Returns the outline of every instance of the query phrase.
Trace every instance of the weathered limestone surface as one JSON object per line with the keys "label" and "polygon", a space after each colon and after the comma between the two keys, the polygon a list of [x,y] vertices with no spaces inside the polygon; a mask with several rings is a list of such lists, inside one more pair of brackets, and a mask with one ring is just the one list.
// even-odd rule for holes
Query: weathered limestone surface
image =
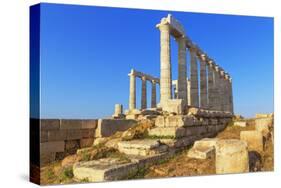
{"label": "weathered limestone surface", "polygon": [[125,178],[132,174],[136,173],[138,169],[138,164],[134,162],[129,162],[114,158],[103,158],[105,159],[93,160],[94,161],[81,162],[74,164],[73,169],[73,173],[76,179],[82,180],[86,179],[92,182],[107,181],[113,180],[117,180]]}
{"label": "weathered limestone surface", "polygon": [[248,146],[248,149],[251,150],[257,151],[259,152],[263,151],[264,145],[263,136],[261,132],[254,130],[252,131],[241,131],[240,134],[240,139],[246,141]]}
{"label": "weathered limestone surface", "polygon": [[234,124],[234,126],[245,127],[247,126],[247,122],[245,121],[235,121]]}
{"label": "weathered limestone surface", "polygon": [[216,172],[217,174],[238,173],[249,172],[249,163],[248,154],[247,143],[244,141],[242,141],[234,139],[229,139],[227,140],[219,140],[216,145]]}
{"label": "weathered limestone surface", "polygon": [[120,119],[99,119],[98,121],[98,125],[95,133],[96,137],[107,137],[112,135],[118,131],[124,131],[136,125],[136,121],[135,120],[131,120],[125,119],[126,120]]}
{"label": "weathered limestone surface", "polygon": [[272,127],[273,125],[273,118],[259,118],[255,119],[255,128],[258,132],[259,130],[263,135],[264,136],[266,137],[269,133],[270,132],[269,127]]}
{"label": "weathered limestone surface", "polygon": [[170,113],[181,114],[185,113],[184,112],[185,106],[182,99],[168,99],[170,100],[166,100],[165,104],[162,104],[162,107],[163,111],[166,111]]}
{"label": "weathered limestone surface", "polygon": [[213,147],[200,147],[196,148],[193,148],[189,150],[187,155],[189,158],[204,159],[210,158],[215,155],[215,148]]}
{"label": "weathered limestone surface", "polygon": [[194,125],[194,124],[196,120],[193,118],[188,116],[176,115],[174,116],[157,116],[156,120],[155,121],[155,126],[160,127],[179,127],[190,126]]}
{"label": "weathered limestone surface", "polygon": [[59,152],[63,152],[65,147],[65,145],[64,141],[53,141],[55,142],[50,142],[40,143],[40,154],[52,153]]}
{"label": "weathered limestone surface", "polygon": [[177,138],[184,137],[186,133],[185,129],[184,128],[170,127],[157,127],[152,129],[151,128],[148,132],[149,137],[150,136],[163,137],[170,137]]}
{"label": "weathered limestone surface", "polygon": [[195,142],[193,146],[188,152],[188,157],[192,158],[201,159],[205,159],[216,156],[215,155],[215,147],[218,141],[218,139],[216,138],[204,138],[204,139],[196,141]]}
{"label": "weathered limestone surface", "polygon": [[165,152],[168,150],[168,146],[166,145],[160,145],[160,143],[158,140],[154,139],[142,139],[144,140],[139,140],[123,141],[118,143],[118,149],[119,151],[128,155],[134,155],[145,156],[152,155]]}

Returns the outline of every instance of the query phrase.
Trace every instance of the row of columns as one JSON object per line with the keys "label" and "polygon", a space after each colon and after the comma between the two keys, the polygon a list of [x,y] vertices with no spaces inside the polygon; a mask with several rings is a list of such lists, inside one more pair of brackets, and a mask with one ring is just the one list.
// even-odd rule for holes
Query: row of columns
{"label": "row of columns", "polygon": [[128,74],[130,78],[130,83],[129,102],[129,110],[137,109],[136,108],[136,78],[140,77],[142,81],[141,88],[141,109],[146,109],[147,107],[147,81],[151,82],[152,86],[151,93],[151,108],[156,108],[156,84],[159,84],[159,80],[150,76],[146,76],[146,75],[136,71],[133,68],[129,74]]}
{"label": "row of columns", "polygon": [[[185,35],[175,31],[176,29],[172,27],[168,19],[163,18],[160,24],[157,24],[157,27],[160,31],[160,101],[160,105],[163,107],[168,100],[172,99],[172,86],[171,63],[170,38],[171,32],[174,36],[178,44],[178,70],[177,93],[177,98],[183,100],[184,104],[196,107],[200,107],[215,110],[228,111],[233,113],[232,83],[230,76],[227,74],[210,59],[196,46],[192,44],[190,40],[187,39]],[[186,52],[188,48],[190,55],[190,91],[187,92],[187,73]],[[199,60],[200,64],[200,83],[198,77],[198,66],[197,61]],[[200,95],[199,90],[198,85],[200,85]]]}

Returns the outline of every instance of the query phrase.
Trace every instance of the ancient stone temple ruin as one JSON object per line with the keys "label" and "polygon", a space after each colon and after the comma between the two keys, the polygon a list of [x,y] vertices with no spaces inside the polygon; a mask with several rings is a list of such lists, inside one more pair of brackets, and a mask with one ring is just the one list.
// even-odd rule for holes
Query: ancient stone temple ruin
{"label": "ancient stone temple ruin", "polygon": [[[140,78],[142,80],[141,91],[141,110],[147,109],[147,91],[146,87],[147,81],[152,83],[151,100],[151,108],[154,108],[171,113],[180,114],[186,114],[190,108],[195,108],[212,111],[233,113],[232,77],[225,71],[211,58],[196,45],[191,40],[186,34],[182,25],[170,15],[162,19],[159,24],[156,25],[160,32],[160,60],[160,79],[140,72],[133,69],[129,72],[130,82],[129,103],[128,118],[135,118],[135,114],[140,113],[136,108],[136,78]],[[172,80],[171,61],[171,43],[170,45],[171,36],[173,36],[177,42],[178,46],[178,80]],[[156,97],[156,84],[159,84],[160,88],[160,100],[157,106]],[[186,58],[189,51],[190,59],[188,62]],[[187,72],[187,64],[189,63],[190,73]],[[200,67],[200,77],[198,73],[198,67]],[[172,95],[172,89],[174,85],[174,95]],[[190,78],[186,77],[190,74]]]}

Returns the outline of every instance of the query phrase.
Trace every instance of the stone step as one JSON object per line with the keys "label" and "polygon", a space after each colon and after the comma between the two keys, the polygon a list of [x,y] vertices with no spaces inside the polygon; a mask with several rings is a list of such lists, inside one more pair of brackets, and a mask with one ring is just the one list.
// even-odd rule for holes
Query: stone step
{"label": "stone step", "polygon": [[118,149],[119,151],[128,155],[138,155],[142,156],[153,155],[158,153],[162,153],[167,151],[169,147],[167,146],[168,145],[160,144],[159,140],[153,139],[145,139],[141,140],[136,140],[126,141],[122,141],[118,143]]}
{"label": "stone step", "polygon": [[87,180],[91,182],[111,181],[116,180],[127,179],[133,176],[141,169],[145,167],[148,167],[172,156],[176,152],[170,151],[165,153],[148,156],[141,156],[127,155],[130,160],[129,162],[127,161],[121,160],[117,158],[106,158],[97,160],[82,162],[78,162],[74,164],[73,168],[73,172],[75,179],[82,180]]}

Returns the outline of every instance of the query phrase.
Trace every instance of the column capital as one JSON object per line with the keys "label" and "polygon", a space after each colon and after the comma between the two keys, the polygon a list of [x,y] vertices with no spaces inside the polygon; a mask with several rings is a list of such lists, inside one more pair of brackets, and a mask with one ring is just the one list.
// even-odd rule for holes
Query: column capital
{"label": "column capital", "polygon": [[190,52],[196,53],[197,51],[197,46],[193,44],[191,45],[190,45],[188,49],[189,49]]}
{"label": "column capital", "polygon": [[136,71],[133,69],[131,69],[130,74],[129,72],[128,76],[136,76]]}
{"label": "column capital", "polygon": [[142,76],[141,79],[141,80],[146,81],[147,80],[146,76]]}
{"label": "column capital", "polygon": [[169,32],[170,28],[170,24],[168,20],[166,19],[168,18],[162,18],[159,24],[156,25],[156,29],[157,27],[160,31],[164,30],[168,30]]}

